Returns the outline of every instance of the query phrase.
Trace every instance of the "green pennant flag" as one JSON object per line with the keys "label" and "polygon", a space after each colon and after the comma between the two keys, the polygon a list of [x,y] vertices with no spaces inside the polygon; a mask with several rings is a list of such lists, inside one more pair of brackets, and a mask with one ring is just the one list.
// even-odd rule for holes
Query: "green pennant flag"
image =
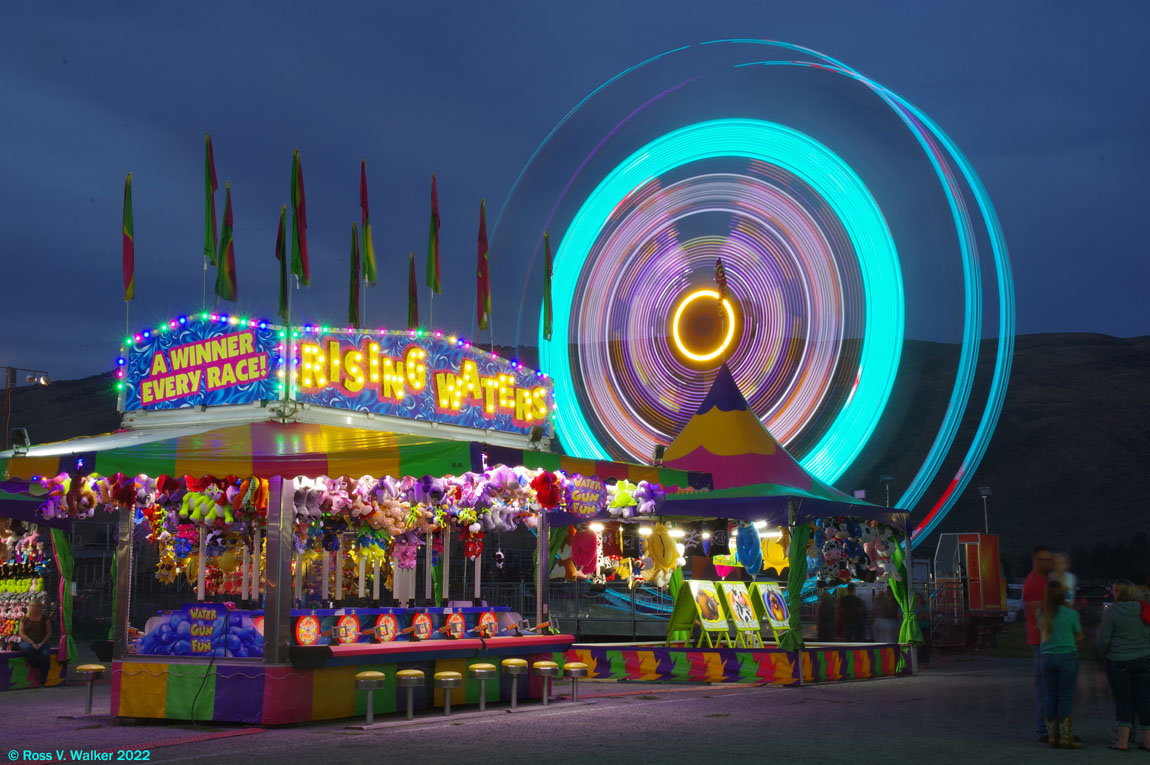
{"label": "green pennant flag", "polygon": [[279,279],[278,316],[286,322],[288,318],[288,304],[289,300],[288,285],[288,264],[286,254],[286,239],[285,235],[286,217],[286,205],[282,205],[280,218],[277,230],[277,238],[275,248],[275,255],[279,263]]}
{"label": "green pennant flag", "polygon": [[224,300],[233,301],[237,300],[237,287],[233,237],[233,222],[232,209],[230,201],[230,182],[225,184],[225,208],[224,219],[219,244],[217,275],[215,286],[215,294]]}
{"label": "green pennant flag", "polygon": [[214,164],[214,154],[210,134],[205,133],[205,140],[206,145],[205,154],[205,216],[204,255],[212,266],[217,266],[217,235],[216,215],[214,205],[214,194],[218,188],[218,184]]}

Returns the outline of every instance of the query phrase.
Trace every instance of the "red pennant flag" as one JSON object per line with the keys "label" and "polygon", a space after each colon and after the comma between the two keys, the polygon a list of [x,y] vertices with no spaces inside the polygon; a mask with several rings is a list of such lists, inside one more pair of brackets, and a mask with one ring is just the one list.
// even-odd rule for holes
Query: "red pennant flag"
{"label": "red pennant flag", "polygon": [[292,250],[290,272],[295,275],[303,286],[308,286],[310,282],[310,273],[306,237],[306,205],[301,163],[298,149],[293,154],[293,160],[290,195],[293,213],[292,238]]}
{"label": "red pennant flag", "polygon": [[477,274],[477,316],[478,326],[481,331],[487,329],[491,314],[488,247],[485,218],[485,200],[482,200],[481,207],[478,239]]}
{"label": "red pennant flag", "polygon": [[122,225],[122,271],[125,303],[134,299],[134,229],[132,209],[131,178],[131,173],[128,172],[125,183]]}
{"label": "red pennant flag", "polygon": [[357,228],[353,222],[352,229],[352,240],[350,256],[350,271],[349,304],[348,314],[349,326],[356,328],[360,328],[360,314],[359,310],[360,294],[360,251]]}
{"label": "red pennant flag", "polygon": [[366,163],[364,159],[361,163],[361,179],[360,196],[362,220],[362,262],[364,278],[368,285],[375,286],[377,278],[372,231],[370,223],[366,171]]}
{"label": "red pennant flag", "polygon": [[408,329],[417,329],[419,324],[418,313],[418,296],[414,257],[413,253],[409,253],[409,267],[408,320],[407,318]]}
{"label": "red pennant flag", "polygon": [[218,189],[218,185],[214,163],[214,156],[210,134],[206,134],[205,165],[205,220],[204,255],[212,266],[217,266],[217,234],[216,215],[214,205],[214,193]]}

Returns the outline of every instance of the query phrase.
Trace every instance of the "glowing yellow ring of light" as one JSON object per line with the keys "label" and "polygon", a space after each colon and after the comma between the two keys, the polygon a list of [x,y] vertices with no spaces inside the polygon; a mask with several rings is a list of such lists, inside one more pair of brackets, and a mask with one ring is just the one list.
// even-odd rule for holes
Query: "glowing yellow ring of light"
{"label": "glowing yellow ring of light", "polygon": [[696,354],[687,349],[680,335],[679,324],[683,312],[690,303],[701,297],[709,297],[716,300],[720,300],[720,295],[716,290],[708,289],[701,289],[688,294],[680,303],[675,311],[672,322],[672,335],[676,348],[686,357],[695,361],[708,361],[714,359],[722,354],[732,342],[735,332],[735,317],[734,310],[729,299],[723,298],[721,302],[726,312],[727,318],[727,334],[723,341],[717,349],[708,354]]}

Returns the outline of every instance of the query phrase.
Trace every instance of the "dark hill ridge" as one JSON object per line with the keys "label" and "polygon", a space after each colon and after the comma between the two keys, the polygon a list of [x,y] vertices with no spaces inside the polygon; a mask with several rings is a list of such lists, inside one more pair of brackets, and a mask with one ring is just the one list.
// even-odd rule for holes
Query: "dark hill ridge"
{"label": "dark hill ridge", "polygon": [[[1048,334],[1017,337],[1010,385],[999,426],[969,489],[940,526],[941,531],[969,531],[983,529],[982,506],[975,487],[989,484],[994,493],[989,502],[991,531],[1000,534],[1003,552],[1014,556],[1041,542],[1060,549],[1091,548],[1102,541],[1121,541],[1150,526],[1150,491],[1143,484],[1150,473],[1150,337],[1120,338],[1089,334]],[[48,387],[22,386],[12,392],[12,426],[28,428],[32,441],[38,443],[113,431],[119,426],[110,374],[53,383]],[[907,345],[906,362],[926,371],[908,376],[914,389],[894,392],[904,421],[913,423],[920,407],[937,406],[939,398],[948,395],[953,372],[935,361],[948,355],[939,343],[912,343]],[[909,476],[910,466],[900,471],[900,455],[865,455],[848,488],[866,487],[872,499],[881,498],[881,489],[871,485],[879,472]],[[534,359],[534,349],[520,349],[524,362]],[[984,343],[984,360],[989,362],[994,344]],[[930,539],[919,548],[921,555],[934,550]],[[511,348],[497,348],[501,355],[511,356]]]}

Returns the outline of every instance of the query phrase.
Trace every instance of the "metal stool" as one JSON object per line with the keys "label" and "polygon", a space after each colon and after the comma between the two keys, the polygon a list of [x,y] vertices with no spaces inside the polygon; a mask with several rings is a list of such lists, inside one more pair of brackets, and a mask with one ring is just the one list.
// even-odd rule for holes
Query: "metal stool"
{"label": "metal stool", "polygon": [[578,679],[582,677],[587,677],[589,673],[588,665],[582,662],[566,662],[563,667],[564,676],[570,678],[572,683],[572,701],[578,701]]}
{"label": "metal stool", "polygon": [[538,661],[533,664],[535,674],[542,677],[544,686],[543,695],[543,705],[545,706],[549,703],[549,699],[551,688],[551,679],[559,675],[559,667],[554,661]]}
{"label": "metal stool", "polygon": [[509,658],[501,661],[504,673],[508,674],[512,676],[511,694],[511,709],[517,709],[517,690],[518,676],[528,672],[528,664],[526,660],[519,658]]}
{"label": "metal stool", "polygon": [[[92,712],[92,704],[94,683],[106,670],[105,666],[98,664],[85,664],[77,667],[75,672],[83,679],[87,680],[88,684],[88,690],[86,702],[85,714],[89,716]],[[41,682],[46,683],[47,678],[43,678]]]}
{"label": "metal stool", "polygon": [[462,686],[462,676],[459,672],[451,671],[442,671],[435,673],[434,678],[436,687],[444,690],[444,716],[449,716],[451,708],[451,689],[457,688]]}
{"label": "metal stool", "polygon": [[423,687],[425,680],[425,676],[423,670],[413,669],[409,669],[396,672],[396,677],[398,686],[406,689],[406,720],[413,720],[413,692],[415,687]]}
{"label": "metal stool", "polygon": [[496,669],[494,665],[487,663],[478,663],[472,665],[467,669],[470,677],[479,681],[479,709],[481,712],[485,710],[485,685],[486,681],[497,677]]}
{"label": "metal stool", "polygon": [[357,691],[362,690],[366,691],[366,724],[370,725],[373,721],[373,690],[384,688],[386,677],[383,672],[369,670],[358,672],[355,676],[355,687]]}

